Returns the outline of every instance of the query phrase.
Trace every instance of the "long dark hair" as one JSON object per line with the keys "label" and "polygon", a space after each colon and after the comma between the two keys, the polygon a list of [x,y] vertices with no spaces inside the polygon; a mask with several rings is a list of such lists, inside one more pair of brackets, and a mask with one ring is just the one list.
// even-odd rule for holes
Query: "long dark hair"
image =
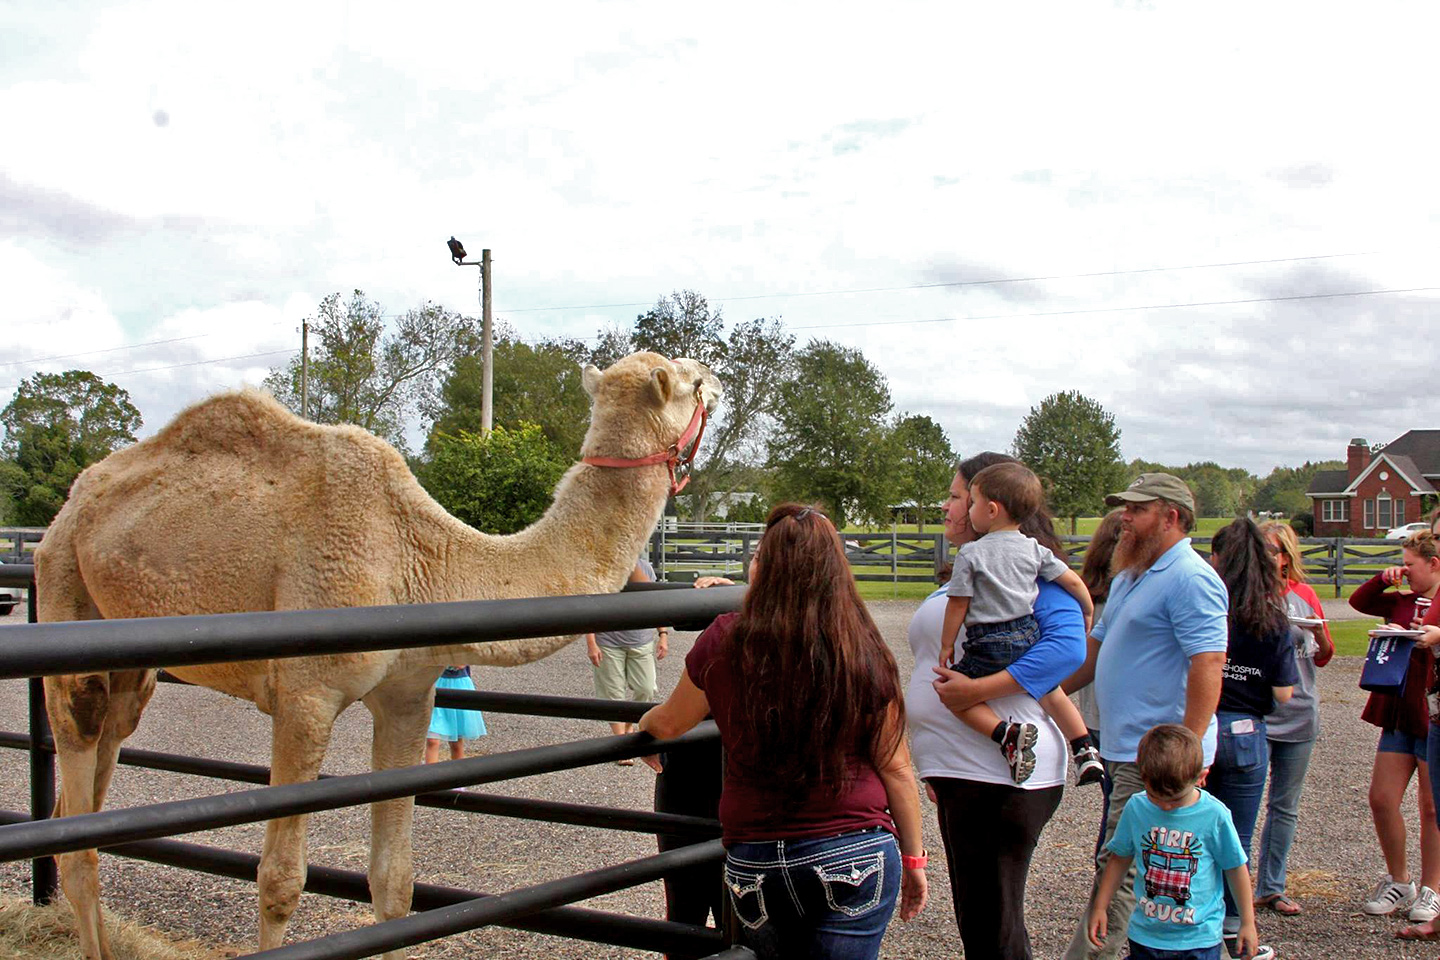
{"label": "long dark hair", "polygon": [[1270,546],[1257,525],[1247,518],[1240,518],[1215,533],[1211,545],[1216,567],[1229,592],[1230,625],[1258,638],[1283,632],[1289,627],[1282,601],[1287,588],[1282,581],[1270,552]]}
{"label": "long dark hair", "polygon": [[[1068,562],[1067,554],[1063,544],[1054,531],[1053,519],[1047,505],[1042,502],[1040,509],[1019,524],[1019,531],[1049,549],[1060,559]],[[975,455],[961,462],[958,467],[958,472],[964,479],[968,487],[979,472],[987,467],[1001,463],[1022,463],[1016,457],[988,451]]]}
{"label": "long dark hair", "polygon": [[1123,509],[1118,508],[1107,513],[1095,530],[1086,551],[1080,575],[1095,602],[1106,600],[1113,573],[1111,569],[1114,552],[1121,533]]}
{"label": "long dark hair", "polygon": [[849,768],[857,756],[880,767],[892,757],[904,734],[904,709],[897,664],[858,593],[837,531],[820,509],[787,502],[772,509],[755,556],[755,569],[727,651],[728,663],[739,698],[731,720],[744,749],[746,765],[760,771],[794,805],[816,787],[837,796],[853,774]]}

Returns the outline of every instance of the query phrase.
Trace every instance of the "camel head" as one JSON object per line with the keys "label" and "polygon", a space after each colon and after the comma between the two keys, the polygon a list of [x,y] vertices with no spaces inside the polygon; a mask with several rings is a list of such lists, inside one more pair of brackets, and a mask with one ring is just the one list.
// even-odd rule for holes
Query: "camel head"
{"label": "camel head", "polygon": [[604,371],[590,364],[583,369],[582,382],[592,401],[591,424],[581,449],[585,457],[636,458],[666,450],[685,433],[700,402],[708,414],[715,411],[724,389],[708,366],[689,358],[671,360],[652,352],[639,352],[621,359]]}

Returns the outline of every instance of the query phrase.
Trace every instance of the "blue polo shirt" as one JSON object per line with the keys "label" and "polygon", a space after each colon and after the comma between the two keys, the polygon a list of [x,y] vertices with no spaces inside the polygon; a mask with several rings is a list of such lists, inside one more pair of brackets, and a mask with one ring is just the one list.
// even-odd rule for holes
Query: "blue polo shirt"
{"label": "blue polo shirt", "polygon": [[[1137,577],[1129,570],[1115,577],[1100,621],[1091,632],[1100,645],[1096,669],[1095,688],[1101,723],[1101,754],[1108,761],[1134,762],[1140,738],[1152,727],[1164,723],[1183,723],[1190,658],[1201,653],[1227,651],[1228,593],[1217,573],[1191,547],[1190,538],[1184,538],[1164,553],[1149,570]],[[1203,740],[1205,764],[1213,762],[1217,728],[1213,716]]]}

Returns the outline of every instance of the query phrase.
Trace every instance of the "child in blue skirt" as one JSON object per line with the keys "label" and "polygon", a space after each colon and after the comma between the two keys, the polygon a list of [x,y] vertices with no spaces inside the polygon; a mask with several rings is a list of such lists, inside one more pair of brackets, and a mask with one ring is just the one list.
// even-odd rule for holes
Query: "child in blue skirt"
{"label": "child in blue skirt", "polygon": [[[425,763],[431,763],[439,761],[440,742],[445,741],[449,743],[450,759],[462,759],[464,755],[464,741],[476,739],[486,735],[487,731],[480,711],[440,707],[434,707],[426,742]],[[446,668],[436,682],[436,690],[467,690],[472,691],[476,689],[468,666],[452,666]]]}

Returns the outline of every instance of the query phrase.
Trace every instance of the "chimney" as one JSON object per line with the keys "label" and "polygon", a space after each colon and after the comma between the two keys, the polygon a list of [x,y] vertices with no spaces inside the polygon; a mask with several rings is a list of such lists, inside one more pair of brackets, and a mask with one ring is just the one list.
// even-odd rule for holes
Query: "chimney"
{"label": "chimney", "polygon": [[1347,474],[1349,482],[1353,482],[1370,464],[1371,456],[1369,445],[1364,438],[1352,438],[1347,448]]}

